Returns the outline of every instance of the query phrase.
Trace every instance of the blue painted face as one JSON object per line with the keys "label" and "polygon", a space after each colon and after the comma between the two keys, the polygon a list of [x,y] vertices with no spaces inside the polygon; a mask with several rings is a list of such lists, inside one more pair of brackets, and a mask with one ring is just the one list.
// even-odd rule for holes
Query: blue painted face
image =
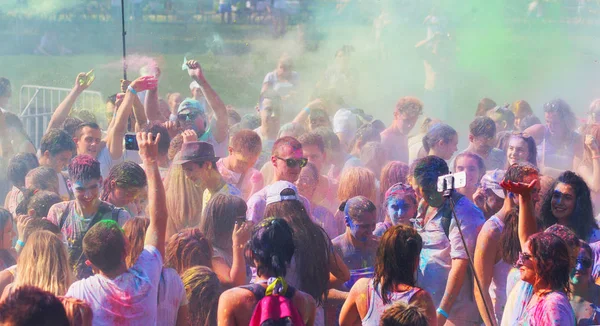
{"label": "blue painted face", "polygon": [[417,211],[417,206],[415,201],[410,198],[391,197],[388,200],[386,205],[387,215],[390,219],[393,225],[403,224],[407,225],[411,225],[410,219],[415,218]]}
{"label": "blue painted face", "polygon": [[376,222],[376,217],[374,213],[370,213],[369,213],[363,215],[373,215],[365,218],[364,224],[357,221],[353,221],[349,216],[345,216],[346,225],[347,225],[353,238],[357,239],[357,240],[362,242],[366,242],[372,234],[375,228]]}

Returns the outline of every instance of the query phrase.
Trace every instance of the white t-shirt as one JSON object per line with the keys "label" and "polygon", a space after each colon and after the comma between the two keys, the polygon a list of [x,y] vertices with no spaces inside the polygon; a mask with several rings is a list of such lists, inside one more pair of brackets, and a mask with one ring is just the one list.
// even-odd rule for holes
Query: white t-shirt
{"label": "white t-shirt", "polygon": [[84,300],[90,305],[93,312],[93,326],[108,325],[133,325],[148,326],[157,325],[157,304],[158,286],[162,272],[163,260],[159,251],[154,246],[145,246],[135,265],[126,272],[112,280],[98,274],[76,282],[71,285],[66,296]]}
{"label": "white t-shirt", "polygon": [[171,268],[163,268],[160,281],[158,298],[157,325],[163,325],[167,326],[172,325],[176,325],[179,308],[188,304],[186,292],[182,280],[175,270]]}
{"label": "white t-shirt", "polygon": [[129,150],[123,150],[123,154],[121,158],[116,160],[113,160],[108,149],[108,147],[104,147],[98,154],[97,159],[100,162],[101,174],[103,178],[107,178],[113,166],[119,163],[126,161],[132,161],[138,164],[141,164],[141,159],[137,151]]}

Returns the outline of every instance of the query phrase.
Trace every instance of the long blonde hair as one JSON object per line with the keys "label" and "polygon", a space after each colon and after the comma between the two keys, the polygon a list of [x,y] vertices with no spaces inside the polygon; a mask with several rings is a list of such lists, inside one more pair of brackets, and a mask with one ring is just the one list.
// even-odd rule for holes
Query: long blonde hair
{"label": "long blonde hair", "polygon": [[173,164],[171,167],[165,180],[165,184],[167,207],[169,214],[167,226],[167,238],[183,229],[197,227],[200,222],[202,214],[202,203],[201,199],[205,188],[195,183],[186,177],[181,165]]}
{"label": "long blonde hair", "polygon": [[338,200],[342,201],[342,202],[357,196],[364,196],[372,202],[376,204],[377,200],[376,178],[373,172],[368,169],[361,167],[352,167],[344,170],[340,178],[338,191],[337,194]]}
{"label": "long blonde hair", "polygon": [[62,296],[66,293],[73,280],[73,276],[71,270],[65,245],[58,236],[48,231],[35,231],[28,239],[17,261],[17,274],[14,283],[14,289],[24,285],[31,285],[52,293],[57,296]]}

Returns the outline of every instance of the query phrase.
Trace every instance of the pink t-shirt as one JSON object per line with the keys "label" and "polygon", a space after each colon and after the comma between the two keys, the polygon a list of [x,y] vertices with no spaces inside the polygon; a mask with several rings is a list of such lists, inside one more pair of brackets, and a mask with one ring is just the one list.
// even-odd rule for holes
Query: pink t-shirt
{"label": "pink t-shirt", "polygon": [[93,314],[93,326],[110,325],[132,325],[149,326],[157,324],[157,305],[158,287],[162,270],[163,260],[159,251],[154,246],[145,246],[135,265],[126,272],[113,279],[109,279],[99,274],[76,282],[71,285],[66,295],[86,301],[91,307]]}
{"label": "pink t-shirt", "polygon": [[544,326],[556,325],[565,326],[576,325],[575,316],[566,294],[559,292],[552,292],[539,299],[537,303],[528,307],[519,321],[518,325],[529,325],[533,326],[537,325]]}
{"label": "pink t-shirt", "polygon": [[261,172],[254,168],[250,168],[244,175],[235,172],[228,169],[223,162],[223,158],[216,162],[217,168],[226,183],[234,185],[241,190],[242,198],[247,201],[251,195],[264,187],[263,174],[262,176]]}

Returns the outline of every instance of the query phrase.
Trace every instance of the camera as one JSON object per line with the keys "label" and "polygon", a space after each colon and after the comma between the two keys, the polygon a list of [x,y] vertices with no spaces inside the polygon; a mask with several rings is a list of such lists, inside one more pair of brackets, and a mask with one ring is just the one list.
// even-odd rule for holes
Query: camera
{"label": "camera", "polygon": [[466,172],[462,171],[457,173],[445,175],[438,177],[437,186],[437,192],[443,192],[449,190],[463,188],[466,186]]}

